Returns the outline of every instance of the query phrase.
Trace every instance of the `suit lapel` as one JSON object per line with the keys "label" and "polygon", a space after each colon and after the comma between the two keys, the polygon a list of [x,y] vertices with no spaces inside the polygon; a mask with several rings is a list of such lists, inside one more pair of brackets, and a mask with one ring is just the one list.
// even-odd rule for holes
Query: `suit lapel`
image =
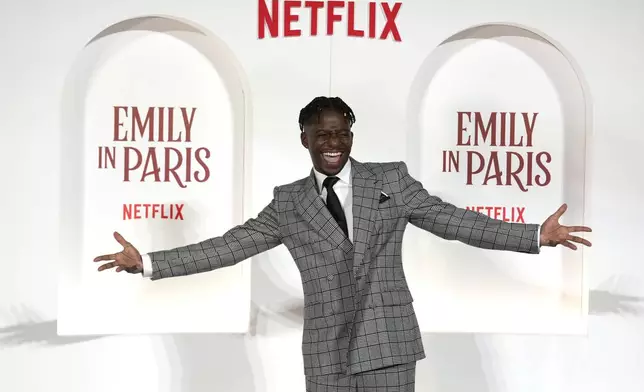
{"label": "suit lapel", "polygon": [[314,230],[319,233],[326,239],[330,240],[333,244],[341,249],[346,253],[353,252],[353,243],[347,238],[342,230],[330,213],[319,194],[313,170],[305,182],[304,187],[298,196],[298,200],[295,207],[305,220],[310,223]]}
{"label": "suit lapel", "polygon": [[364,165],[352,159],[352,167],[354,170],[352,176],[354,239],[353,271],[356,288],[354,292],[354,301],[355,307],[352,313],[349,334],[351,337],[354,320],[357,314],[356,310],[362,307],[360,306],[365,288],[368,287],[369,263],[365,263],[365,258],[368,258],[367,251],[368,251],[371,237],[374,230],[376,214],[378,207],[381,189],[382,189],[382,176],[371,171]]}
{"label": "suit lapel", "polygon": [[375,214],[378,208],[380,194],[382,187],[382,180],[381,175],[373,173],[363,164],[352,159],[352,167],[353,171],[352,176],[353,210],[354,236],[354,266],[357,270],[362,263],[369,246],[371,235],[374,231],[375,219]]}

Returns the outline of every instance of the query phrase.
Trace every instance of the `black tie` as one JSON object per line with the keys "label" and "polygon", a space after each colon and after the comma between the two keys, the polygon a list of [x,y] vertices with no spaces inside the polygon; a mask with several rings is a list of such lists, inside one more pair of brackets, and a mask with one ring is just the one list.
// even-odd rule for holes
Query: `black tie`
{"label": "black tie", "polygon": [[347,227],[346,218],[341,204],[338,197],[334,191],[333,187],[340,179],[336,177],[328,177],[323,181],[323,186],[327,191],[327,200],[326,204],[328,209],[337,222],[344,233],[348,236],[348,231]]}

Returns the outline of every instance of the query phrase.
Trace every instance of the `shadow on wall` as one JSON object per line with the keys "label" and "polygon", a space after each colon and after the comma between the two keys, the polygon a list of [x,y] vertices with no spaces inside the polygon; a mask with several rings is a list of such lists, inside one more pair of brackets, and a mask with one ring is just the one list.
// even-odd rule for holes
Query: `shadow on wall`
{"label": "shadow on wall", "polygon": [[644,297],[618,294],[615,292],[625,292],[633,290],[638,286],[637,283],[623,276],[617,276],[615,275],[599,285],[596,290],[590,290],[589,307],[589,313],[592,315],[605,315],[612,314],[628,316],[640,316],[644,315]]}
{"label": "shadow on wall", "polygon": [[[285,311],[274,311],[264,312],[256,302],[267,302],[263,299],[253,298],[250,335],[210,334],[171,334],[150,336],[156,349],[157,367],[161,376],[160,385],[164,385],[163,391],[174,392],[210,392],[215,385],[217,390],[228,391],[259,392],[267,390],[264,384],[256,386],[256,380],[263,380],[261,360],[257,345],[252,341],[256,335],[265,335],[265,324],[272,318],[275,322],[296,328],[301,324],[303,315],[301,300],[294,299],[289,293],[290,306],[282,307]],[[43,320],[24,305],[11,310],[3,319],[14,320],[14,325],[0,329],[0,348],[33,345],[57,347],[84,343],[99,339],[118,339],[119,335],[85,336],[57,336],[57,320]],[[284,287],[272,277],[270,271],[263,271],[259,268],[253,268],[253,281],[256,286],[261,286],[263,295],[287,297],[280,287]],[[256,260],[258,264],[269,265],[261,260]],[[248,377],[238,377],[243,373]]]}
{"label": "shadow on wall", "polygon": [[[251,327],[252,333],[248,335],[182,334],[161,335],[160,341],[167,357],[169,379],[164,381],[171,392],[206,392],[215,385],[228,391],[260,392],[265,390],[265,385],[254,385],[254,380],[263,379],[258,373],[261,369],[260,358],[257,347],[252,341],[255,334],[263,334],[262,320],[271,318],[290,327],[300,326],[302,319],[301,305],[286,306],[284,311],[264,312],[256,305],[259,298],[253,298],[254,315]],[[472,334],[428,334],[423,336],[428,358],[419,363],[419,385],[432,385],[442,392],[484,392],[490,390],[484,366],[488,355],[477,341],[477,336]],[[25,345],[58,346],[78,344],[111,336],[90,336],[62,337],[57,335],[56,320],[42,320],[25,306],[20,306],[11,310],[8,316],[15,320],[14,325],[0,329],[0,347],[13,347]],[[590,293],[590,314],[597,316],[615,315],[622,316],[644,316],[644,298],[617,293],[629,289],[623,286],[624,278],[612,277]],[[269,293],[282,297],[294,298],[290,294],[286,295],[270,270],[261,270],[260,265],[271,265],[257,260],[257,274],[253,277],[255,284],[262,287],[262,295]],[[253,376],[240,379],[240,372]]]}

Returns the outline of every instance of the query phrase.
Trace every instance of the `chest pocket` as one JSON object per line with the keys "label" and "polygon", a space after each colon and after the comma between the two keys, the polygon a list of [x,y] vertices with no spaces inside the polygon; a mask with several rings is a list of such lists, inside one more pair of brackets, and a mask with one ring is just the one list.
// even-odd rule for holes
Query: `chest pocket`
{"label": "chest pocket", "polygon": [[376,210],[374,215],[375,221],[375,234],[379,234],[388,233],[392,231],[396,226],[401,216],[400,212],[398,208],[395,204],[392,198],[384,201],[378,205],[378,210]]}

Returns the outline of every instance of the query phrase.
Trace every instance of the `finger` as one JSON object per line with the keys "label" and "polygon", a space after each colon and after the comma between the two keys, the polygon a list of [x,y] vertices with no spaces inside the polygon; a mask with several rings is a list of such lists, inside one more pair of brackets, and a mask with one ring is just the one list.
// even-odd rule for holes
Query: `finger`
{"label": "finger", "polygon": [[117,242],[124,247],[126,247],[130,244],[117,232],[114,232],[113,235]]}
{"label": "finger", "polygon": [[119,266],[116,268],[116,272],[120,272],[124,270],[124,268],[120,266]]}
{"label": "finger", "polygon": [[565,241],[560,244],[572,250],[577,250],[577,246],[572,243],[568,241]]}
{"label": "finger", "polygon": [[570,232],[592,232],[592,230],[590,227],[582,226],[570,226],[566,229]]}
{"label": "finger", "polygon": [[568,204],[564,203],[559,208],[553,215],[553,217],[557,218],[557,219],[561,217],[565,212],[567,209],[567,205]]}
{"label": "finger", "polygon": [[113,268],[118,265],[117,264],[116,262],[111,262],[101,265],[98,269],[98,271],[102,271]]}
{"label": "finger", "polygon": [[99,256],[94,259],[94,262],[103,261],[107,261],[116,260],[117,256],[117,254],[109,254],[105,255]]}
{"label": "finger", "polygon": [[593,245],[589,241],[578,236],[568,236],[568,241],[571,241],[582,244],[589,247]]}

